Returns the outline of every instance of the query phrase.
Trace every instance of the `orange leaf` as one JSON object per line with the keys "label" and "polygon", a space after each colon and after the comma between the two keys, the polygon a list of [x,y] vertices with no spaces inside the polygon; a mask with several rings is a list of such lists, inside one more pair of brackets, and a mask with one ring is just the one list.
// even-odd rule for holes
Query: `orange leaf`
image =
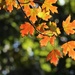
{"label": "orange leaf", "polygon": [[38,36],[38,38],[41,38],[40,43],[41,46],[46,46],[49,41],[50,43],[50,44],[54,45],[54,41],[56,37],[54,36],[50,37],[41,35],[40,33]]}
{"label": "orange leaf", "polygon": [[50,38],[46,36],[41,36],[43,35],[39,34],[38,37],[42,38],[40,42],[41,47],[42,46],[46,46],[50,39]]}
{"label": "orange leaf", "polygon": [[36,15],[37,17],[38,9],[36,8],[35,8],[31,9],[30,13],[31,11],[30,16],[30,20],[34,23],[35,23],[37,19]]}
{"label": "orange leaf", "polygon": [[30,23],[26,22],[23,24],[21,24],[20,29],[22,30],[20,31],[22,36],[27,35],[28,35],[28,33],[31,35],[33,35],[34,31],[34,29],[32,25]]}
{"label": "orange leaf", "polygon": [[5,0],[6,4],[6,7],[9,12],[11,12],[13,9],[13,7],[16,7],[17,9],[18,5],[15,0]]}
{"label": "orange leaf", "polygon": [[31,9],[29,5],[25,5],[24,10],[24,11],[26,14],[30,19],[33,23],[35,23],[37,19],[37,16],[36,18],[38,11],[39,13],[39,8],[35,8],[35,5],[34,8]]}
{"label": "orange leaf", "polygon": [[[24,4],[24,9],[23,9],[26,14],[28,18],[29,17],[32,22],[35,23],[37,19],[36,15],[37,16],[37,14],[39,10],[39,7],[37,9],[35,3],[33,2],[33,0],[29,0],[28,1],[26,0],[26,2],[28,2],[28,3]],[[30,7],[30,6],[32,6]],[[32,7],[32,8],[31,8]]]}
{"label": "orange leaf", "polygon": [[46,28],[50,28],[45,24],[47,23],[44,22],[38,25],[40,26],[37,27],[37,31],[38,30],[43,33],[44,32]]}
{"label": "orange leaf", "polygon": [[70,22],[71,18],[70,14],[64,22],[63,20],[62,26],[63,24],[64,31],[69,35],[70,34],[74,34],[75,32],[75,20],[72,22]]}
{"label": "orange leaf", "polygon": [[24,11],[29,18],[30,15],[30,11],[31,13],[29,5],[27,3],[24,7]]}
{"label": "orange leaf", "polygon": [[64,55],[68,54],[69,56],[70,57],[75,60],[75,50],[74,52],[75,46],[75,41],[70,41],[66,43],[61,46],[62,49],[63,47],[63,51]]}
{"label": "orange leaf", "polygon": [[37,28],[37,30],[41,32],[43,34],[50,36],[50,37],[55,35],[56,36],[60,34],[61,33],[59,28],[58,28],[56,23],[54,22],[50,22],[50,24],[48,26],[45,22],[40,24],[39,25]]}
{"label": "orange leaf", "polygon": [[62,55],[60,51],[55,49],[56,50],[52,50],[47,56],[46,60],[49,61],[49,59],[51,63],[52,63],[56,66],[57,65],[59,60],[58,57],[62,57]]}
{"label": "orange leaf", "polygon": [[53,13],[55,12],[58,13],[57,8],[58,7],[51,5],[57,2],[57,0],[45,0],[42,6],[43,9],[46,8],[46,11],[52,10],[50,11]]}

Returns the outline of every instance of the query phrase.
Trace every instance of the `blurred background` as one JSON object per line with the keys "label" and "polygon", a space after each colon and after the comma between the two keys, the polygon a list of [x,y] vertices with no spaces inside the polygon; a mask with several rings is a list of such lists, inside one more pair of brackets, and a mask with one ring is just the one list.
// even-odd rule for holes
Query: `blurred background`
{"label": "blurred background", "polygon": [[[0,10],[0,75],[75,75],[75,61],[70,58],[67,57],[69,56],[65,56],[65,57],[60,59],[58,65],[56,67],[52,64],[51,63],[46,61],[46,57],[48,53],[52,50],[52,48],[50,44],[47,45],[47,47],[42,47],[41,49],[39,42],[39,41],[36,37],[36,33],[35,36],[31,36],[29,35],[26,37],[22,37],[20,33],[20,28],[19,30],[20,24],[21,24],[25,22],[25,20],[21,10],[16,10],[14,7],[14,11],[13,9],[12,13],[7,12],[4,10]],[[71,21],[75,19],[75,0],[58,0],[57,4],[56,5],[58,8],[58,12],[59,12],[58,14],[54,14],[52,19],[50,20],[55,21],[56,21],[58,25],[61,29],[62,25],[61,27],[62,24],[62,21],[65,20],[68,15],[71,14],[72,18],[72,20]],[[75,40],[75,35],[67,36],[63,31],[62,29],[61,33],[62,31],[61,37],[58,37],[55,42],[55,45],[58,49],[59,47],[59,46],[63,44],[63,43],[72,39],[73,40]]]}

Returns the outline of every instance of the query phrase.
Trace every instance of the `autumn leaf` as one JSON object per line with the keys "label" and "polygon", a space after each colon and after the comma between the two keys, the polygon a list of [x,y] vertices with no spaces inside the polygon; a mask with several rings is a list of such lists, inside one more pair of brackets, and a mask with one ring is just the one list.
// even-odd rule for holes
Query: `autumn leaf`
{"label": "autumn leaf", "polygon": [[[33,0],[29,0],[27,1],[27,0],[24,1],[24,3],[26,3],[26,4],[21,4],[21,6],[23,6],[24,8],[23,8],[24,13],[26,13],[27,17],[29,17],[29,20],[32,21],[34,23],[37,21],[37,17],[36,17],[39,10],[39,7],[37,9],[35,3],[33,2]],[[23,1],[22,2],[23,2]],[[26,2],[27,2],[27,3]],[[23,5],[24,5],[24,6]]]}
{"label": "autumn leaf", "polygon": [[37,21],[37,17],[36,17],[39,11],[39,7],[37,8],[36,9],[34,5],[34,8],[30,8],[30,6],[29,5],[25,5],[24,10],[25,14],[26,12],[27,18],[28,16],[30,20],[34,23]]}
{"label": "autumn leaf", "polygon": [[49,10],[48,12],[44,10],[43,11],[40,7],[39,10],[39,11],[37,15],[37,16],[42,19],[48,21],[48,18],[49,20],[52,16],[51,17]]}
{"label": "autumn leaf", "polygon": [[28,5],[33,5],[31,6],[35,5],[34,0],[19,0],[19,1],[22,7],[23,6]]}
{"label": "autumn leaf", "polygon": [[53,63],[56,67],[57,63],[58,65],[59,57],[62,57],[62,55],[60,51],[56,49],[55,49],[51,51],[47,56],[46,60],[49,61],[51,62],[49,63]]}
{"label": "autumn leaf", "polygon": [[57,35],[61,34],[60,29],[58,28],[56,23],[54,22],[50,22],[49,25],[50,30],[57,36]]}
{"label": "autumn leaf", "polygon": [[39,8],[34,8],[30,10],[31,14],[30,12],[30,19],[34,24],[37,20],[37,16],[36,18]]}
{"label": "autumn leaf", "polygon": [[26,22],[23,24],[21,24],[20,29],[22,30],[20,31],[22,36],[29,35],[27,34],[33,35],[34,31],[34,29],[32,25],[30,23]]}
{"label": "autumn leaf", "polygon": [[45,22],[38,25],[40,26],[37,26],[37,30],[44,35],[49,36],[50,36],[50,37],[54,35],[52,31],[51,32],[48,26],[47,26]]}
{"label": "autumn leaf", "polygon": [[65,21],[64,20],[62,24],[64,29],[64,30],[68,35],[73,34],[75,33],[75,20],[71,22],[70,23],[71,18],[70,14]]}
{"label": "autumn leaf", "polygon": [[59,35],[61,33],[59,28],[58,28],[56,23],[54,22],[50,22],[50,24],[48,26],[45,22],[38,25],[40,26],[37,26],[37,30],[41,32],[42,34],[46,34],[46,35],[51,37],[52,36],[54,35],[55,36]]}
{"label": "autumn leaf", "polygon": [[63,51],[64,55],[67,55],[68,53],[69,57],[70,57],[75,60],[75,50],[74,52],[75,46],[75,41],[70,41],[66,43],[61,46],[62,49],[63,47]]}
{"label": "autumn leaf", "polygon": [[58,13],[57,8],[56,6],[52,5],[53,4],[57,2],[57,0],[45,0],[42,6],[42,9],[45,9],[46,7],[46,11],[52,10],[50,11],[53,13],[55,12]]}
{"label": "autumn leaf", "polygon": [[13,9],[13,1],[11,0],[7,1],[9,0],[4,0],[6,1],[7,9],[7,11],[8,9],[10,13]]}
{"label": "autumn leaf", "polygon": [[50,37],[39,34],[39,35],[36,37],[41,38],[40,43],[41,47],[44,46],[46,46],[49,41],[50,43],[50,44],[54,45],[54,40],[57,38],[54,36]]}
{"label": "autumn leaf", "polygon": [[6,7],[9,12],[11,12],[13,9],[13,7],[16,7],[17,9],[18,5],[15,0],[5,0],[6,4]]}
{"label": "autumn leaf", "polygon": [[49,28],[48,27],[44,21],[43,23],[42,23],[37,26],[37,30],[43,33],[45,30],[45,29]]}
{"label": "autumn leaf", "polygon": [[29,17],[31,12],[30,10],[30,6],[27,4],[25,4],[24,7],[23,11],[26,13],[27,17]]}

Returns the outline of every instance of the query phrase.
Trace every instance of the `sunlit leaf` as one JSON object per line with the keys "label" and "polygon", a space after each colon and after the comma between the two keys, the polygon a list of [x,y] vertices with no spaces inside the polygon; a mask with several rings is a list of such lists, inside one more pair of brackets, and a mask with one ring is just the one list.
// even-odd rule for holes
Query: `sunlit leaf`
{"label": "sunlit leaf", "polygon": [[[24,12],[25,14],[26,12],[27,17],[31,17],[29,18],[34,24],[36,22],[37,18],[36,16],[38,12],[39,8],[40,7],[36,8],[35,2],[34,4],[33,0],[28,0],[30,1],[25,1],[27,2],[23,1],[27,4],[24,4],[24,9],[23,8]],[[23,4],[21,4],[22,5],[23,7]],[[31,6],[31,7],[30,8],[30,6]]]}
{"label": "sunlit leaf", "polygon": [[61,34],[60,29],[58,28],[56,23],[54,22],[50,22],[49,25],[50,30],[57,36],[57,35]]}
{"label": "sunlit leaf", "polygon": [[46,60],[51,62],[49,63],[53,63],[56,67],[57,63],[58,65],[59,57],[62,57],[62,55],[60,51],[55,49],[56,50],[52,50],[47,56],[47,59]]}
{"label": "sunlit leaf", "polygon": [[5,0],[6,4],[6,7],[9,12],[11,12],[13,9],[13,7],[16,7],[17,9],[18,5],[15,0]]}
{"label": "sunlit leaf", "polygon": [[68,35],[73,34],[75,33],[75,20],[71,22],[70,23],[71,18],[70,14],[65,21],[64,20],[62,24],[64,29],[64,30]]}
{"label": "sunlit leaf", "polygon": [[41,8],[40,7],[38,14],[37,15],[38,17],[43,19],[44,20],[48,21],[48,19],[52,17],[52,15],[51,17],[49,10],[47,13],[44,9],[43,12]]}
{"label": "sunlit leaf", "polygon": [[30,10],[30,20],[34,23],[35,23],[37,19],[36,15],[37,17],[38,9],[40,8],[34,8]]}
{"label": "sunlit leaf", "polygon": [[50,11],[53,13],[55,12],[58,13],[57,8],[56,6],[52,5],[53,4],[57,2],[57,0],[45,0],[42,6],[43,9],[47,8],[46,9],[46,11],[52,10]]}
{"label": "sunlit leaf", "polygon": [[69,57],[70,57],[75,60],[75,50],[74,52],[75,46],[75,41],[71,41],[67,42],[60,47],[64,49],[63,50],[64,55],[67,55],[68,53]]}
{"label": "sunlit leaf", "polygon": [[44,32],[47,27],[48,29],[48,27],[44,21],[43,23],[42,23],[37,26],[37,30],[41,31],[39,32]]}
{"label": "sunlit leaf", "polygon": [[22,36],[29,35],[27,34],[33,35],[34,31],[34,29],[32,25],[30,23],[26,22],[23,24],[21,24],[20,29],[22,30],[20,31]]}
{"label": "sunlit leaf", "polygon": [[38,38],[41,38],[40,43],[41,46],[46,46],[49,41],[50,43],[50,44],[54,45],[54,40],[57,38],[54,36],[50,37],[41,35],[40,33],[38,36]]}

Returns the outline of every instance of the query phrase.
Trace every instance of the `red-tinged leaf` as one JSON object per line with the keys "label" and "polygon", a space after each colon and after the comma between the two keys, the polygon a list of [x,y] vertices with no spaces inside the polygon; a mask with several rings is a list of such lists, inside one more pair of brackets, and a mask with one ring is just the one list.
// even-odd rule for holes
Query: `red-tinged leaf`
{"label": "red-tinged leaf", "polygon": [[66,43],[61,46],[62,49],[63,47],[63,51],[64,55],[68,54],[69,56],[70,57],[75,60],[75,50],[74,52],[75,46],[75,41],[70,41]]}
{"label": "red-tinged leaf", "polygon": [[41,38],[40,43],[41,46],[46,46],[49,41],[50,43],[50,44],[54,45],[54,40],[57,38],[54,36],[50,37],[39,34],[38,37],[39,38]]}
{"label": "red-tinged leaf", "polygon": [[52,50],[47,56],[46,60],[51,62],[52,63],[56,66],[58,64],[59,58],[60,57],[62,57],[62,55],[60,51],[55,49],[56,50]]}
{"label": "red-tinged leaf", "polygon": [[22,30],[20,31],[22,36],[29,35],[27,34],[33,35],[34,31],[34,29],[32,25],[30,23],[26,22],[23,24],[21,24],[20,29]]}
{"label": "red-tinged leaf", "polygon": [[64,20],[62,24],[64,29],[64,30],[68,35],[73,34],[75,33],[75,20],[72,22],[70,22],[71,18],[70,14],[65,21]]}

